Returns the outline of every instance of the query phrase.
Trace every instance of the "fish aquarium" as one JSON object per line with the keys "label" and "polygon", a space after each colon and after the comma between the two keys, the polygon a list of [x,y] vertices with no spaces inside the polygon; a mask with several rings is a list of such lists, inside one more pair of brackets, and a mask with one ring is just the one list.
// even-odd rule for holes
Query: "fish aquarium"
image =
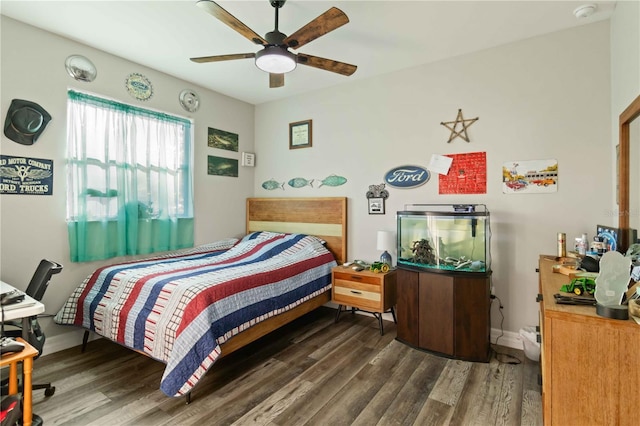
{"label": "fish aquarium", "polygon": [[490,246],[490,215],[485,205],[477,204],[413,204],[405,206],[405,211],[397,211],[397,265],[404,268],[423,271],[458,273],[489,273],[491,269]]}

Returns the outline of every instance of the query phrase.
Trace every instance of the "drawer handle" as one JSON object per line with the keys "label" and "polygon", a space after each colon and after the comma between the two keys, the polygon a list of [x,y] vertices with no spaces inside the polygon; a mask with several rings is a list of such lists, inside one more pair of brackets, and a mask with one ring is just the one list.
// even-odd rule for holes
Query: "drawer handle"
{"label": "drawer handle", "polygon": [[361,295],[362,293],[363,292],[352,290],[349,291],[354,294],[358,294]]}
{"label": "drawer handle", "polygon": [[352,275],[351,278],[351,279],[358,280],[362,280],[362,277],[358,276],[356,276]]}

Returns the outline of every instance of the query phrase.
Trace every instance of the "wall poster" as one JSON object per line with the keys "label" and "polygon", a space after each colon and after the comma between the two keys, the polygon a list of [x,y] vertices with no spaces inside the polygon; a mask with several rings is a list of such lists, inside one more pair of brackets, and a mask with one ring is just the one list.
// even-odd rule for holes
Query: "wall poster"
{"label": "wall poster", "polygon": [[239,148],[239,138],[238,134],[217,129],[213,128],[208,128],[208,146],[215,148],[238,152]]}
{"label": "wall poster", "polygon": [[504,163],[502,168],[503,184],[503,193],[507,194],[520,193],[542,193],[557,192],[558,180],[558,162],[554,159],[538,160],[515,161]]}
{"label": "wall poster", "polygon": [[0,194],[17,194],[40,195],[52,195],[53,185],[53,160],[24,157],[19,157],[4,155],[0,155]]}
{"label": "wall poster", "polygon": [[232,159],[214,156],[208,156],[207,171],[209,175],[213,175],[233,177],[238,177],[238,169],[239,171],[238,163],[239,163],[237,159]]}
{"label": "wall poster", "polygon": [[486,152],[473,152],[475,153],[451,154],[445,156],[452,158],[452,162],[447,175],[439,174],[439,194],[486,194]]}

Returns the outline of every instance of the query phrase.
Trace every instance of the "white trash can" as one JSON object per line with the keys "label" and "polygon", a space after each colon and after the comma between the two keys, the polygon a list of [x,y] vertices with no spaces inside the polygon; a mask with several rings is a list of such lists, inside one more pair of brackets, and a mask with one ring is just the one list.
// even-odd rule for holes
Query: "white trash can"
{"label": "white trash can", "polygon": [[537,333],[534,326],[528,326],[520,329],[520,336],[523,342],[524,352],[526,357],[531,360],[538,362],[540,357],[540,344],[537,340]]}

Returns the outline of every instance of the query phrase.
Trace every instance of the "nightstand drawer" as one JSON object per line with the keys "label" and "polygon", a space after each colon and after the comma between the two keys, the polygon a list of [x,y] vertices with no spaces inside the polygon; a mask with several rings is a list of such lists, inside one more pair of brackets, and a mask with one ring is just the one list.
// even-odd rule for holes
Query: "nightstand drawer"
{"label": "nightstand drawer", "polygon": [[381,310],[381,298],[380,287],[375,285],[354,283],[355,282],[343,282],[342,286],[339,280],[333,287],[333,301],[340,304],[374,310]]}
{"label": "nightstand drawer", "polygon": [[380,274],[375,274],[371,272],[367,271],[353,272],[355,273],[345,272],[341,272],[333,271],[333,277],[335,282],[346,281],[367,284],[371,284],[375,285],[379,287],[384,279],[384,275]]}

